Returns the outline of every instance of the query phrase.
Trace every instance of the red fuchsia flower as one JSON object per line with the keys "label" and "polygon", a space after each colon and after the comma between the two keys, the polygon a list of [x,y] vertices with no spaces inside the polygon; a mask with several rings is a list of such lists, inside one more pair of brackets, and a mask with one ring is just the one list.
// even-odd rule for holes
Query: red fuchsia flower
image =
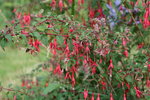
{"label": "red fuchsia flower", "polygon": [[136,92],[136,95],[139,99],[141,97],[142,93],[137,87],[134,87],[134,88]]}
{"label": "red fuchsia flower", "polygon": [[26,35],[24,36],[29,36],[28,32],[27,32],[23,29],[22,31],[21,29],[21,34]]}
{"label": "red fuchsia flower", "polygon": [[51,28],[54,27],[50,24],[49,23],[47,27],[49,28]]}
{"label": "red fuchsia flower", "polygon": [[54,9],[56,6],[56,0],[52,0],[51,4],[49,5]]}
{"label": "red fuchsia flower", "polygon": [[102,81],[101,83],[102,85],[102,89],[105,90],[106,88],[106,82]]}
{"label": "red fuchsia flower", "polygon": [[95,74],[96,72],[96,67],[93,67],[92,70],[92,74]]}
{"label": "red fuchsia flower", "polygon": [[53,55],[56,55],[57,44],[57,40],[55,38],[53,42],[54,43],[50,43],[49,46],[51,50]]}
{"label": "red fuchsia flower", "polygon": [[42,46],[42,43],[40,41],[36,40],[33,42],[33,47],[37,48],[36,49],[36,51],[40,52],[40,50],[39,46]]}
{"label": "red fuchsia flower", "polygon": [[26,15],[26,14],[23,16],[23,20],[26,25],[29,25],[31,21],[31,19],[30,14]]}
{"label": "red fuchsia flower", "polygon": [[111,58],[110,60],[110,64],[108,68],[109,69],[113,69],[114,68],[113,63]]}
{"label": "red fuchsia flower", "polygon": [[126,57],[128,57],[128,51],[126,49],[123,53],[125,56]]}
{"label": "red fuchsia flower", "polygon": [[77,69],[74,65],[70,70],[70,72],[75,73],[77,72]]}
{"label": "red fuchsia flower", "polygon": [[53,73],[55,74],[62,75],[62,71],[59,63],[55,69],[54,69]]}
{"label": "red fuchsia flower", "polygon": [[71,79],[71,83],[73,88],[76,82],[75,77],[74,79],[74,74],[72,74]]}
{"label": "red fuchsia flower", "polygon": [[119,43],[118,42],[116,39],[114,42],[115,45]]}
{"label": "red fuchsia flower", "polygon": [[67,43],[64,53],[68,56],[69,56],[70,52],[68,44]]}
{"label": "red fuchsia flower", "polygon": [[45,87],[49,87],[47,86],[49,85],[47,81],[45,84]]}
{"label": "red fuchsia flower", "polygon": [[31,89],[32,88],[29,82],[26,86],[26,88]]}
{"label": "red fuchsia flower", "polygon": [[25,80],[22,80],[22,82],[21,86],[24,87],[25,85]]}
{"label": "red fuchsia flower", "polygon": [[122,45],[125,47],[127,43],[127,40],[124,38],[122,38]]}
{"label": "red fuchsia flower", "polygon": [[148,69],[148,72],[150,72],[150,64],[147,65]]}
{"label": "red fuchsia flower", "polygon": [[91,100],[94,100],[94,93],[92,93],[92,95]]}
{"label": "red fuchsia flower", "polygon": [[84,0],[81,0],[81,3],[84,4]]}
{"label": "red fuchsia flower", "polygon": [[86,100],[88,96],[88,91],[86,90],[85,89],[83,93],[84,95],[84,99]]}
{"label": "red fuchsia flower", "polygon": [[69,32],[73,33],[71,32],[75,31],[73,29],[69,29]]}
{"label": "red fuchsia flower", "polygon": [[143,48],[144,44],[145,43],[142,43],[138,44],[137,48],[139,48],[137,49]]}
{"label": "red fuchsia flower", "polygon": [[88,48],[88,44],[85,49],[85,53],[89,53],[90,51],[89,46]]}
{"label": "red fuchsia flower", "polygon": [[12,20],[11,23],[14,24],[15,22],[15,20]]}
{"label": "red fuchsia flower", "polygon": [[147,28],[150,26],[150,22],[149,18],[150,14],[150,7],[145,9],[147,10],[146,11],[144,15],[143,27],[146,29]]}
{"label": "red fuchsia flower", "polygon": [[114,94],[110,93],[110,100],[114,100],[113,95]]}
{"label": "red fuchsia flower", "polygon": [[69,79],[70,78],[71,79],[70,73],[68,72],[67,72],[64,79]]}
{"label": "red fuchsia flower", "polygon": [[126,85],[128,89],[129,90],[130,90],[130,86],[127,82]]}
{"label": "red fuchsia flower", "polygon": [[78,5],[81,5],[81,0],[78,0]]}
{"label": "red fuchsia flower", "polygon": [[102,63],[102,59],[100,59],[99,61],[100,65]]}
{"label": "red fuchsia flower", "polygon": [[123,97],[124,99],[122,100],[127,100],[126,95],[126,94],[125,92]]}
{"label": "red fuchsia flower", "polygon": [[13,12],[14,14],[17,10],[18,9],[13,9],[12,13]]}
{"label": "red fuchsia flower", "polygon": [[99,14],[98,18],[104,18],[105,16],[103,13],[103,9],[101,8],[100,7],[97,11]]}
{"label": "red fuchsia flower", "polygon": [[102,100],[100,98],[100,94],[98,92],[97,99],[95,100]]}
{"label": "red fuchsia flower", "polygon": [[150,80],[147,80],[146,83],[146,85],[149,89],[150,85]]}
{"label": "red fuchsia flower", "polygon": [[13,99],[13,100],[17,100],[16,94]]}
{"label": "red fuchsia flower", "polygon": [[20,12],[16,14],[17,19],[20,19],[22,14]]}
{"label": "red fuchsia flower", "polygon": [[89,18],[94,18],[95,14],[95,12],[91,7],[89,10]]}
{"label": "red fuchsia flower", "polygon": [[60,12],[62,12],[63,6],[63,1],[61,0],[59,0],[59,6]]}
{"label": "red fuchsia flower", "polygon": [[72,4],[73,1],[72,0],[68,0],[68,3],[71,4]]}

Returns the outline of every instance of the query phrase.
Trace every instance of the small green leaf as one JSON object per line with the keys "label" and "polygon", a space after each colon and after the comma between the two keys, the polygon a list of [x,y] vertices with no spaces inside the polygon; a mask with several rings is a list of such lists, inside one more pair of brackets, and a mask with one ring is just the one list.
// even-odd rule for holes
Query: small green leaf
{"label": "small green leaf", "polygon": [[56,36],[56,37],[58,44],[62,45],[64,40],[62,36]]}
{"label": "small green leaf", "polygon": [[60,87],[60,84],[56,83],[50,83],[49,86],[44,89],[43,94],[46,95],[50,92],[51,92],[56,89]]}
{"label": "small green leaf", "polygon": [[12,36],[10,34],[6,34],[8,35],[4,35],[6,36],[4,37],[10,41],[12,40]]}

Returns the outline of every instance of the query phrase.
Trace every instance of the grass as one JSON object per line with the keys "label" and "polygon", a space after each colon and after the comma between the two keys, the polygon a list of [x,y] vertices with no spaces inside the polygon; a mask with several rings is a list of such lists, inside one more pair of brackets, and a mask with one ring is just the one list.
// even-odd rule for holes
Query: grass
{"label": "grass", "polygon": [[0,80],[2,84],[6,84],[11,81],[11,82],[16,80],[18,76],[21,76],[19,75],[24,74],[28,71],[33,70],[31,69],[35,67],[35,65],[36,65],[47,59],[46,56],[47,55],[41,52],[39,55],[34,56],[30,54],[25,52],[25,50],[18,49],[14,48],[6,48],[6,49],[4,52],[0,47]]}

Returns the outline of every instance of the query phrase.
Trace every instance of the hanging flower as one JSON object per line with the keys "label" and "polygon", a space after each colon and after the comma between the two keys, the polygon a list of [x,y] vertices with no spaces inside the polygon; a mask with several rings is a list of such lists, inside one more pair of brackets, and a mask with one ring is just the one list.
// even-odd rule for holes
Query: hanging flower
{"label": "hanging flower", "polygon": [[91,7],[89,10],[89,18],[94,18],[95,14],[95,12]]}
{"label": "hanging flower", "polygon": [[136,95],[139,99],[141,97],[142,93],[137,87],[134,87],[134,88],[136,92]]}
{"label": "hanging flower", "polygon": [[78,4],[80,7],[81,3],[81,0],[78,0]]}
{"label": "hanging flower", "polygon": [[150,14],[150,7],[145,9],[147,10],[146,11],[144,15],[143,27],[146,29],[147,28],[150,26],[150,22],[149,18]]}
{"label": "hanging flower", "polygon": [[123,53],[125,56],[126,57],[128,57],[128,51],[126,49]]}
{"label": "hanging flower", "polygon": [[49,5],[54,9],[56,6],[56,0],[52,0],[51,4]]}
{"label": "hanging flower", "polygon": [[84,99],[86,100],[88,96],[88,91],[86,90],[85,89],[83,95],[84,93]]}
{"label": "hanging flower", "polygon": [[100,98],[100,94],[98,92],[97,99],[95,100],[102,100]]}
{"label": "hanging flower", "polygon": [[74,87],[74,86],[76,82],[74,77],[74,73],[73,75],[72,73],[71,80],[72,87]]}
{"label": "hanging flower", "polygon": [[84,0],[81,0],[81,3],[84,4]]}
{"label": "hanging flower", "polygon": [[54,69],[53,73],[56,74],[61,75],[62,73],[62,71],[59,63],[55,69]]}
{"label": "hanging flower", "polygon": [[110,64],[108,68],[109,70],[114,68],[112,61],[112,59],[110,59]]}
{"label": "hanging flower", "polygon": [[23,20],[26,25],[29,25],[31,21],[31,19],[30,14],[26,15],[26,14],[23,16]]}
{"label": "hanging flower", "polygon": [[71,4],[72,4],[73,1],[72,0],[68,0],[68,3]]}
{"label": "hanging flower", "polygon": [[92,74],[95,74],[96,72],[96,67],[93,67],[92,70]]}
{"label": "hanging flower", "polygon": [[71,78],[70,74],[71,73],[67,72],[64,79],[68,79]]}
{"label": "hanging flower", "polygon": [[111,92],[110,94],[110,100],[115,100],[113,98],[113,94]]}
{"label": "hanging flower", "polygon": [[63,6],[63,1],[61,0],[59,0],[59,6],[60,12],[62,12]]}
{"label": "hanging flower", "polygon": [[126,95],[126,94],[125,92],[123,97],[124,99],[122,100],[127,100]]}
{"label": "hanging flower", "polygon": [[94,93],[92,93],[92,95],[91,100],[94,100]]}
{"label": "hanging flower", "polygon": [[149,89],[150,87],[150,80],[147,80],[146,83],[146,85]]}
{"label": "hanging flower", "polygon": [[122,38],[122,45],[125,47],[127,43],[126,39],[124,38]]}
{"label": "hanging flower", "polygon": [[16,94],[13,99],[13,100],[17,100]]}

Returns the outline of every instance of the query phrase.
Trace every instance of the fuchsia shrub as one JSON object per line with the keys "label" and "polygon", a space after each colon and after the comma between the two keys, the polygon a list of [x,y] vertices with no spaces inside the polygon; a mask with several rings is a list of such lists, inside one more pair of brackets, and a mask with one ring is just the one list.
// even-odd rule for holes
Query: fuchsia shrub
{"label": "fuchsia shrub", "polygon": [[[115,0],[115,2],[104,3],[99,6],[99,1],[98,3],[98,8],[91,6],[87,8],[89,11],[87,15],[88,17],[84,23],[74,20],[65,14],[57,15],[59,13],[54,13],[50,15],[43,14],[43,15],[22,14],[16,10],[15,12],[16,16],[14,24],[11,28],[14,31],[2,31],[0,35],[1,39],[1,45],[4,49],[5,44],[11,42],[17,45],[21,45],[26,47],[28,49],[26,51],[32,54],[40,53],[41,48],[47,50],[47,53],[50,60],[43,64],[38,67],[32,74],[41,71],[46,74],[39,76],[41,77],[35,75],[36,79],[23,79],[23,80],[19,89],[7,89],[3,87],[1,88],[12,92],[5,95],[11,98],[12,97],[18,100],[21,100],[21,98],[25,98],[27,100],[33,99],[33,98],[41,100],[87,100],[135,100],[143,98],[149,100],[150,79],[149,75],[150,69],[150,50],[149,45],[139,38],[139,36],[143,37],[146,36],[149,29],[149,8],[147,8],[144,14],[144,18],[140,20],[136,14],[138,11],[131,8],[126,5],[127,2],[122,2],[119,0]],[[50,4],[51,8],[62,13],[67,10],[64,9],[65,2],[62,0],[52,0]],[[69,8],[73,11],[75,3],[79,6],[95,2],[89,1],[89,2],[82,0],[67,0],[68,6],[72,4],[72,8]],[[138,1],[130,3],[134,6],[138,5]],[[142,30],[138,29],[141,27],[145,28]],[[141,23],[136,23],[141,20]],[[147,6],[147,3],[143,4]],[[23,40],[25,42],[19,42]],[[131,14],[135,13],[134,16]]]}

